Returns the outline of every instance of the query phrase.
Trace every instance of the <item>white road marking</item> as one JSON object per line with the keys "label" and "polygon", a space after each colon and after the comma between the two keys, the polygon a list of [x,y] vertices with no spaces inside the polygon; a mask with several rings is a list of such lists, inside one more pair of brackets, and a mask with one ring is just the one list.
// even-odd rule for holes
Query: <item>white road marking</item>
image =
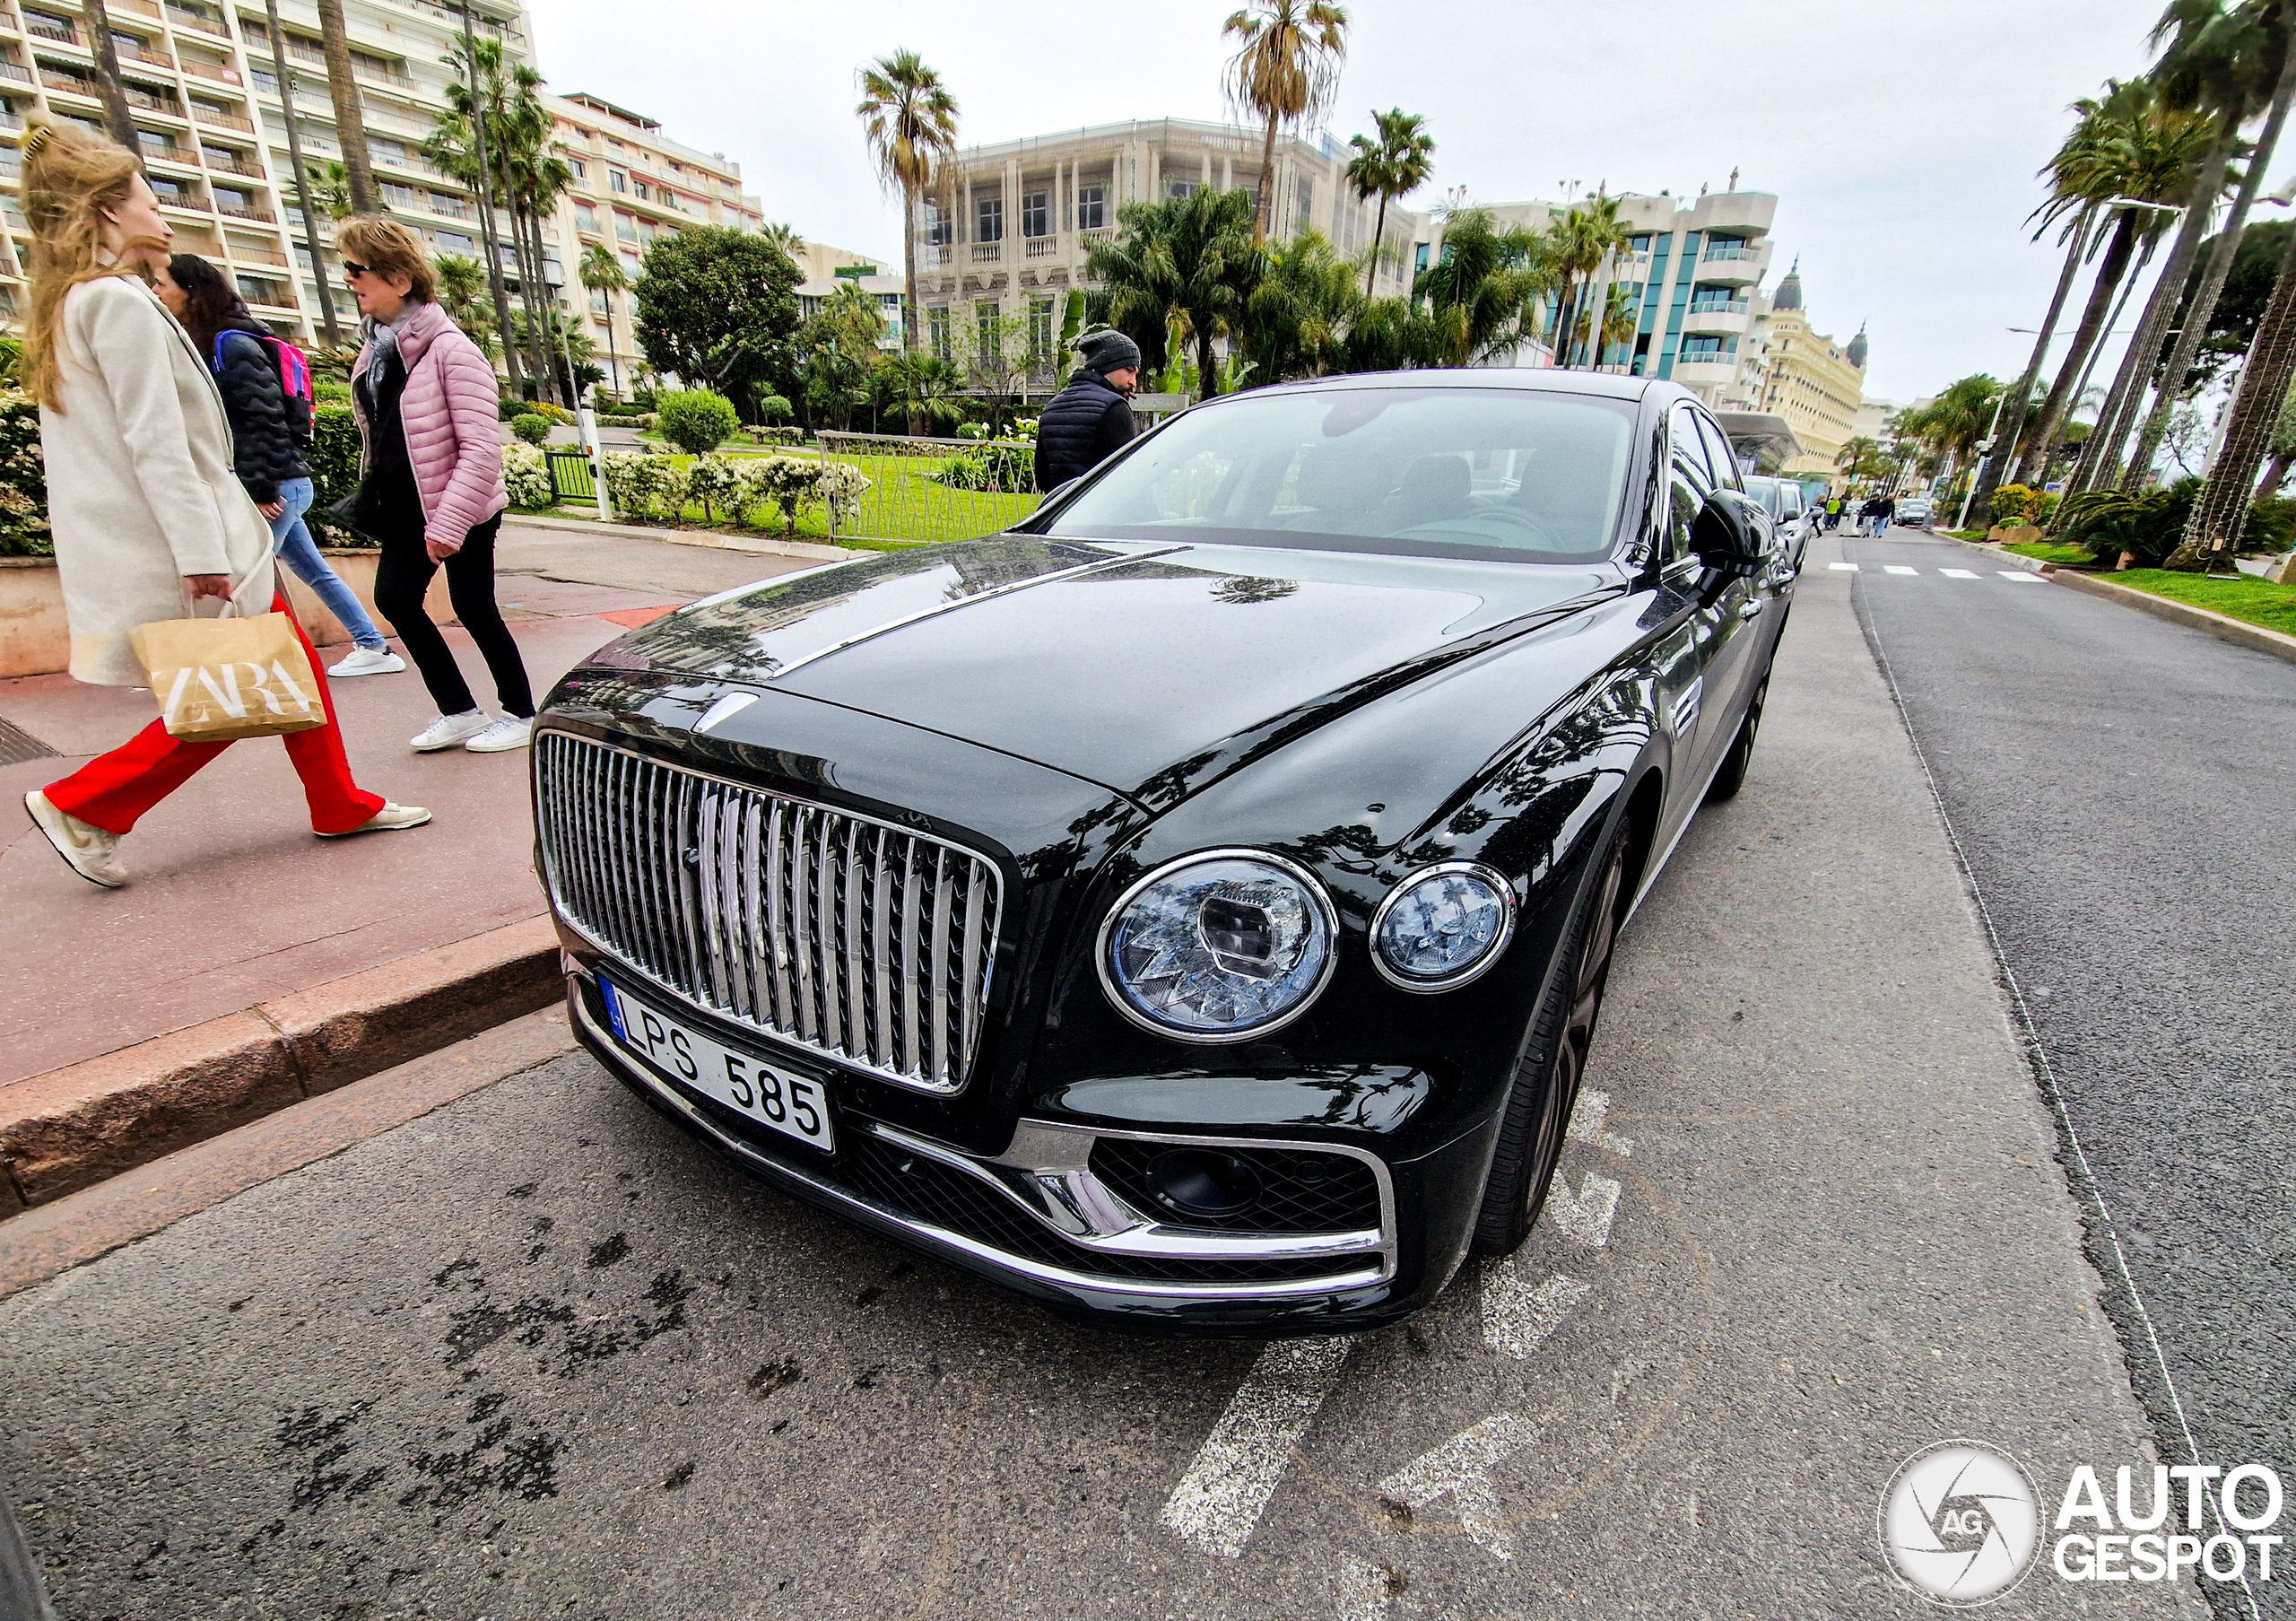
{"label": "white road marking", "polygon": [[1974,571],[1949,568],[1941,568],[1938,571],[1942,577],[1961,580],[1975,580],[1980,577]]}
{"label": "white road marking", "polygon": [[1587,1090],[1581,1093],[1575,1105],[1566,1133],[1570,1139],[1597,1146],[1621,1155],[1631,1155],[1633,1142],[1616,1136],[1605,1129],[1610,1101],[1608,1093],[1597,1090]]}
{"label": "white road marking", "polygon": [[1552,1274],[1535,1288],[1528,1285],[1518,1269],[1518,1257],[1491,1260],[1485,1267],[1481,1291],[1484,1340],[1489,1349],[1520,1360],[1528,1358],[1541,1342],[1551,1336],[1573,1307],[1591,1293],[1591,1285],[1561,1274]]}
{"label": "white road marking", "polygon": [[1918,571],[1912,567],[1901,565],[1885,565],[1884,571],[1889,574],[1909,576],[1918,574]]}
{"label": "white road marking", "polygon": [[2000,577],[2005,580],[2016,582],[2041,582],[2042,577],[2032,572],[2022,571],[1996,571]]}
{"label": "white road marking", "polygon": [[1239,1556],[1303,1434],[1335,1382],[1354,1343],[1352,1338],[1279,1341],[1268,1345],[1240,1385],[1165,1505],[1161,1521],[1201,1552],[1230,1559]]}
{"label": "white road marking", "polygon": [[1585,1247],[1596,1250],[1606,1246],[1622,1189],[1618,1181],[1589,1172],[1582,1177],[1579,1192],[1574,1197],[1559,1172],[1550,1187],[1544,1213],[1563,1236]]}
{"label": "white road marking", "polygon": [[1512,1559],[1511,1540],[1489,1470],[1508,1456],[1530,1443],[1539,1434],[1539,1424],[1502,1413],[1488,1418],[1380,1482],[1380,1495],[1416,1512],[1445,1495],[1452,1498],[1461,1525],[1470,1538],[1501,1560]]}
{"label": "white road marking", "polygon": [[1389,1613],[1390,1589],[1388,1573],[1379,1565],[1352,1555],[1340,1557],[1335,1583],[1340,1605],[1335,1621],[1378,1621]]}
{"label": "white road marking", "polygon": [[1860,565],[1854,562],[1838,562],[1829,563],[1830,570],[1843,571],[1860,571]]}

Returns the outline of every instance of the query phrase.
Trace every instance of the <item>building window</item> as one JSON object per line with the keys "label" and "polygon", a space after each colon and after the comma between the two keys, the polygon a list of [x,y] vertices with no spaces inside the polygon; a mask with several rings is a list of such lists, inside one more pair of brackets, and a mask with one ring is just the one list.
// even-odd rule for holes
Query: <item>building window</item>
{"label": "building window", "polygon": [[634,182],[635,196],[640,200],[651,200],[653,194],[646,180],[640,179]]}
{"label": "building window", "polygon": [[952,240],[952,221],[944,212],[939,203],[927,198],[924,203],[925,217],[925,240],[930,246],[948,246]]}
{"label": "building window", "polygon": [[1091,231],[1106,228],[1106,186],[1099,184],[1079,186],[1076,194],[1076,230]]}
{"label": "building window", "polygon": [[614,216],[616,236],[623,241],[635,242],[640,240],[637,222],[634,217],[624,213],[617,212]]}
{"label": "building window", "polygon": [[1031,298],[1029,312],[1029,354],[1031,366],[1041,366],[1048,363],[1052,355],[1054,338],[1054,301],[1049,296]]}
{"label": "building window", "polygon": [[154,175],[145,177],[159,201],[181,205],[189,195],[187,187],[181,181]]}
{"label": "building window", "polygon": [[1313,195],[1312,184],[1303,179],[1298,187],[1294,231],[1295,235],[1305,231],[1311,226]]}
{"label": "building window", "polygon": [[249,72],[254,86],[259,91],[275,95],[278,91],[278,82],[274,74],[269,70],[251,66]]}
{"label": "building window", "polygon": [[634,279],[642,273],[642,263],[639,254],[624,248],[620,255],[626,275]]}
{"label": "building window", "polygon": [[599,231],[599,222],[595,210],[588,203],[577,203],[576,209],[578,228],[582,231],[595,233]]}
{"label": "building window", "polygon": [[567,161],[573,177],[578,181],[587,181],[587,177],[586,165],[579,158],[568,157]]}
{"label": "building window", "polygon": [[1164,187],[1166,198],[1172,200],[1185,200],[1202,188],[1200,181],[1174,179],[1167,179]]}
{"label": "building window", "polygon": [[973,308],[978,362],[983,370],[992,371],[1001,368],[1003,357],[1003,337],[1000,305],[995,301],[978,301]]}
{"label": "building window", "polygon": [[404,168],[408,163],[407,149],[398,141],[375,135],[370,133],[368,137],[370,157]]}
{"label": "building window", "polygon": [[1004,237],[1004,202],[1001,196],[982,196],[976,198],[976,241],[983,243],[1000,242]]}
{"label": "building window", "polygon": [[944,306],[928,307],[928,344],[935,356],[946,363],[952,357],[950,310]]}
{"label": "building window", "polygon": [[611,191],[617,194],[627,194],[629,187],[628,178],[622,171],[616,170],[609,170],[609,187]]}
{"label": "building window", "polygon": [[477,243],[471,236],[453,232],[441,231],[434,233],[434,240],[442,250],[466,257],[476,255]]}
{"label": "building window", "polygon": [[1050,234],[1050,222],[1048,192],[1040,190],[1022,194],[1022,214],[1023,236],[1030,238],[1039,238]]}

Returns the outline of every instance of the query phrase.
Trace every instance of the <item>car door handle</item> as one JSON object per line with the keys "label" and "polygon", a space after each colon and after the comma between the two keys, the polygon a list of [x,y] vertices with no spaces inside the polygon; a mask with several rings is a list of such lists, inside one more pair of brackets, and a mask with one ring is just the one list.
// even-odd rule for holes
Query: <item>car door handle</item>
{"label": "car door handle", "polygon": [[1742,603],[1738,609],[1738,615],[1742,621],[1753,619],[1763,611],[1766,599],[1760,597],[1752,597]]}

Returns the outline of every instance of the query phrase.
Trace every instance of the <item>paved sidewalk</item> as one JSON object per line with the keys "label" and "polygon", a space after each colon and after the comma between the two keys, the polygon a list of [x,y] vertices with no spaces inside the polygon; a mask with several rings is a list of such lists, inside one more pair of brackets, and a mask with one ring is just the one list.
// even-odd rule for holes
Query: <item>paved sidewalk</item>
{"label": "paved sidewalk", "polygon": [[[82,685],[61,675],[0,682],[0,717],[60,755],[0,764],[1,977],[10,991],[0,1011],[0,1086],[540,914],[544,903],[532,868],[526,754],[412,755],[404,745],[436,712],[412,666],[404,673],[334,684],[351,763],[362,787],[434,811],[430,826],[332,842],[314,839],[285,751],[270,739],[236,745],[143,822],[122,848],[135,881],[121,892],[99,891],[70,872],[21,812],[21,797],[123,741],[152,716],[148,693]],[[812,565],[799,560],[642,540],[509,529],[503,533],[500,595],[539,696],[578,660],[631,625],[700,596]],[[491,704],[482,660],[458,627],[446,634],[481,701]]]}

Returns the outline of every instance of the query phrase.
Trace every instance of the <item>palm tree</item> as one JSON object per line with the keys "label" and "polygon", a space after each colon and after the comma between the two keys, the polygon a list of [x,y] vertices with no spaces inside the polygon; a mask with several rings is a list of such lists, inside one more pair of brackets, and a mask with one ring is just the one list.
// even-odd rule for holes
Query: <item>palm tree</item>
{"label": "palm tree", "polygon": [[778,248],[794,261],[805,246],[804,240],[795,227],[786,222],[770,222],[759,228],[757,234]]}
{"label": "palm tree", "polygon": [[[2104,94],[2071,104],[2080,119],[2046,170],[2053,195],[2037,214],[2044,230],[2066,215],[2101,208],[2115,197],[2160,204],[2184,194],[2215,135],[2212,118],[2164,107],[2154,86],[2143,80],[2128,83],[2109,81]],[[2109,237],[2104,218],[2098,218],[2085,251],[2092,257],[2102,241],[2102,257],[2072,343],[2015,466],[2012,482],[2032,484],[2076,403],[2075,394],[2117,317],[2116,292],[2125,299],[2135,280],[2131,263],[2141,245],[2146,261],[2170,219],[2166,210],[2122,207],[2112,210]]]}
{"label": "palm tree", "polygon": [[1241,335],[1248,301],[1265,273],[1265,253],[1250,240],[1253,202],[1248,192],[1205,189],[1160,204],[1127,204],[1119,212],[1119,235],[1091,248],[1086,275],[1108,289],[1109,322],[1126,330],[1152,323],[1160,331],[1178,322],[1196,348],[1200,385],[1206,398],[1220,392],[1220,377],[1214,344],[1218,336]]}
{"label": "palm tree", "polygon": [[2155,72],[2179,102],[2215,112],[2227,128],[2235,128],[2262,109],[2266,124],[2246,155],[2241,183],[2187,311],[2128,469],[2132,480],[2146,479],[2235,259],[2244,228],[2296,95],[2296,17],[2282,0],[2240,0],[2228,9],[2222,0],[2172,0],[2152,36],[2170,42]]}
{"label": "palm tree", "polygon": [[1598,370],[1602,364],[1601,356],[1612,348],[1631,344],[1638,333],[1639,310],[1635,292],[1628,284],[1613,280],[1606,288],[1601,329],[1595,342],[1593,364]]}
{"label": "palm tree", "polygon": [[1532,338],[1538,303],[1554,290],[1554,272],[1541,260],[1541,238],[1523,227],[1502,227],[1487,209],[1471,208],[1453,213],[1446,224],[1441,257],[1415,279],[1413,298],[1424,302],[1434,324],[1438,364],[1461,368],[1492,360]]}
{"label": "palm tree", "polygon": [[435,261],[438,301],[448,316],[491,361],[500,353],[497,336],[490,329],[489,314],[484,302],[487,288],[484,267],[477,259],[460,255],[441,253]]}
{"label": "palm tree", "polygon": [[1344,174],[1360,201],[1378,196],[1374,235],[1366,272],[1365,296],[1372,293],[1383,238],[1385,214],[1389,199],[1404,196],[1425,184],[1431,176],[1434,144],[1425,132],[1422,116],[1405,113],[1399,108],[1372,114],[1378,133],[1377,140],[1360,134],[1349,138],[1358,155],[1349,161]]}
{"label": "palm tree", "polygon": [[1330,104],[1345,52],[1346,11],[1330,0],[1255,0],[1226,19],[1222,33],[1242,42],[1228,67],[1229,92],[1234,105],[1265,122],[1265,135],[1251,228],[1253,247],[1265,243],[1274,202],[1274,144],[1280,126],[1296,126],[1321,113]]}
{"label": "palm tree", "polygon": [[307,164],[306,171],[314,202],[330,219],[339,221],[359,212],[352,201],[346,166],[342,161],[313,160]]}
{"label": "palm tree", "polygon": [[601,242],[586,246],[577,266],[577,277],[587,291],[605,294],[608,327],[609,362],[613,369],[613,386],[617,396],[622,391],[615,357],[613,295],[626,292],[631,283],[616,253]]}
{"label": "palm tree", "polygon": [[1621,200],[1600,192],[1583,204],[1572,206],[1548,236],[1545,247],[1549,266],[1561,280],[1561,306],[1557,317],[1555,364],[1567,369],[1572,364],[1579,335],[1587,329],[1596,279],[1614,254],[1628,248],[1632,236],[1621,214]]}
{"label": "palm tree", "polygon": [[1365,294],[1355,287],[1352,269],[1320,232],[1309,229],[1268,254],[1267,270],[1248,296],[1242,348],[1256,382],[1273,382],[1296,377],[1321,375],[1341,360],[1347,335],[1365,301]]}
{"label": "palm tree", "polygon": [[376,214],[381,211],[366,138],[363,113],[351,59],[343,0],[316,0],[337,141],[344,156],[348,192],[354,214]]}
{"label": "palm tree", "polygon": [[[2273,291],[2258,323],[2229,411],[2222,448],[2191,509],[2179,549],[2168,559],[2167,567],[2205,567],[2221,550],[2237,549],[2247,521],[2259,465],[2274,447],[2296,373],[2296,231],[2292,231],[2279,264]],[[2278,453],[2271,491],[2276,492],[2287,466],[2285,453]]]}
{"label": "palm tree", "polygon": [[959,106],[938,75],[915,51],[902,48],[859,70],[862,98],[856,109],[883,185],[900,190],[903,199],[904,301],[902,336],[904,351],[913,357],[921,341],[917,309],[916,237],[922,197],[937,172],[955,153]]}

